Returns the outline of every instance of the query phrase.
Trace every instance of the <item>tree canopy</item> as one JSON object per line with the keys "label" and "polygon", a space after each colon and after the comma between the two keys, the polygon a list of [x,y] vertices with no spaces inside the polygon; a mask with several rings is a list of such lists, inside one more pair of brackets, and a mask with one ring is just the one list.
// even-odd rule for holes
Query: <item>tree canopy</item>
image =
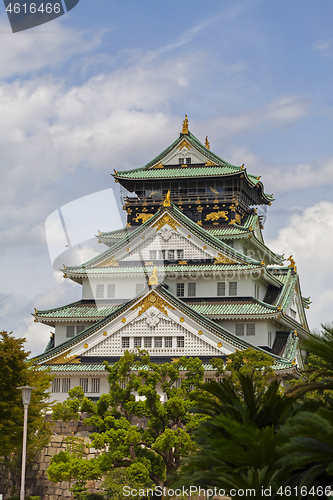
{"label": "tree canopy", "polygon": [[13,481],[13,490],[17,489],[20,479],[21,459],[23,436],[23,412],[22,393],[16,388],[27,384],[36,388],[32,393],[28,416],[27,457],[27,463],[30,463],[48,442],[50,434],[49,426],[44,421],[46,411],[49,407],[49,396],[48,391],[52,378],[48,372],[37,371],[28,360],[29,353],[24,350],[25,339],[16,338],[10,333],[4,331],[0,333],[0,464],[5,467],[1,473]]}

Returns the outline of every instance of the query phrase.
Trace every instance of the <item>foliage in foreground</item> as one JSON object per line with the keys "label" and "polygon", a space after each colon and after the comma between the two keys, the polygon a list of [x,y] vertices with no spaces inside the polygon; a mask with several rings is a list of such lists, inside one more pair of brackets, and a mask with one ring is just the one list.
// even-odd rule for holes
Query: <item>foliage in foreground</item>
{"label": "foliage in foreground", "polygon": [[32,393],[28,416],[27,457],[27,465],[34,460],[43,447],[47,445],[51,433],[49,425],[44,422],[45,412],[49,407],[48,398],[48,391],[52,378],[49,373],[37,371],[27,359],[30,353],[23,350],[25,339],[18,339],[3,330],[0,334],[0,417],[0,463],[2,476],[13,481],[13,493],[17,493],[20,483],[20,479],[23,433],[23,416],[24,410],[22,400],[22,393],[16,388],[22,386],[29,385],[36,388]]}
{"label": "foliage in foreground", "polygon": [[[90,460],[72,456],[67,452],[61,453],[52,458],[48,472],[49,479],[53,481],[78,479],[83,480],[100,477],[105,473],[118,468],[126,468],[126,476],[139,487],[152,484],[163,486],[168,474],[177,470],[180,463],[181,456],[195,450],[196,446],[190,434],[205,416],[192,414],[188,411],[193,402],[189,397],[190,393],[196,392],[198,384],[202,381],[204,372],[201,361],[197,359],[183,357],[171,364],[167,363],[162,365],[152,363],[145,351],[138,356],[127,352],[121,359],[112,366],[105,366],[109,373],[110,392],[101,396],[98,402],[94,403],[84,396],[83,390],[79,386],[69,392],[69,398],[62,404],[55,405],[52,418],[66,420],[77,418],[83,412],[93,415],[83,421],[87,425],[95,425],[101,432],[91,434],[92,447],[102,451],[98,457]],[[147,425],[143,428],[132,424],[133,416],[146,419]],[[159,392],[162,392],[164,401],[161,401]],[[136,400],[135,393],[139,394],[140,400]]]}

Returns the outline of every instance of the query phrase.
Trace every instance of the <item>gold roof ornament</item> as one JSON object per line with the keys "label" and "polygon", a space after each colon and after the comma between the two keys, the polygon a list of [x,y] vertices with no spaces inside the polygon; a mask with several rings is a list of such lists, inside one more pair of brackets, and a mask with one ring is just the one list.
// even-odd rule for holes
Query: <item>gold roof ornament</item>
{"label": "gold roof ornament", "polygon": [[244,164],[242,164],[241,169],[244,170],[245,166],[244,168]]}
{"label": "gold roof ornament", "polygon": [[157,270],[156,264],[149,279],[149,285],[158,285],[158,281]]}
{"label": "gold roof ornament", "polygon": [[188,129],[188,122],[187,115],[185,115],[185,120],[183,121],[182,128],[182,134],[188,134],[189,130]]}
{"label": "gold roof ornament", "polygon": [[208,136],[206,136],[205,142],[205,146],[209,151],[210,149],[210,144],[208,140]]}
{"label": "gold roof ornament", "polygon": [[170,195],[170,190],[168,190],[165,197],[163,204],[164,207],[168,207],[171,206]]}
{"label": "gold roof ornament", "polygon": [[287,267],[295,269],[294,270],[296,274],[297,272],[297,268],[295,264],[295,260],[292,257],[292,255],[290,255],[287,260],[290,262],[290,265]]}

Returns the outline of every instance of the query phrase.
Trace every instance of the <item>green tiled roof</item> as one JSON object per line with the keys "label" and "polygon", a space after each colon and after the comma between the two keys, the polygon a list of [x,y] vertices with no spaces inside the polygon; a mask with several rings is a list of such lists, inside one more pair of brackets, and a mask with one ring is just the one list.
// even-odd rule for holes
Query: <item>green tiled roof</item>
{"label": "green tiled roof", "polygon": [[[191,300],[186,302],[193,310],[200,314],[210,316],[239,316],[250,317],[254,315],[266,316],[276,315],[277,307],[254,299],[232,300],[225,300],[217,301],[206,299],[208,300]],[[47,310],[41,310],[34,314],[35,317],[45,319],[70,319],[74,318],[83,319],[100,319],[116,311],[120,306],[120,304],[116,305],[97,303],[94,301],[79,301],[65,306]]]}
{"label": "green tiled roof", "polygon": [[94,371],[106,372],[105,365],[101,363],[74,363],[70,364],[46,365],[39,365],[38,368],[41,372],[50,368],[51,373],[72,372],[89,372]]}
{"label": "green tiled roof", "polygon": [[[207,329],[228,343],[241,350],[254,346],[249,342],[239,337],[218,325],[213,321],[203,316],[159,285],[155,290],[157,292],[177,309],[190,317],[200,325]],[[35,363],[42,363],[53,357],[65,352],[79,342],[87,338],[93,333],[107,324],[122,313],[133,306],[133,304],[147,293],[146,292],[119,307],[115,312],[100,320],[73,338],[69,339],[58,346],[34,358]],[[272,355],[273,358],[278,360],[279,363],[286,361],[278,356]],[[259,347],[254,347],[259,351],[267,352]]]}
{"label": "green tiled roof", "polygon": [[102,318],[117,310],[122,304],[107,303],[104,301],[97,302],[93,301],[86,301],[82,300],[64,306],[46,310],[37,310],[34,315],[36,317],[51,318],[49,319],[58,318],[64,319],[68,318],[91,319]]}
{"label": "green tiled roof", "polygon": [[245,299],[241,301],[225,300],[220,303],[216,303],[216,301],[186,301],[187,304],[199,314],[211,316],[249,317],[256,316],[276,316],[277,311],[277,307],[263,302],[249,299]]}
{"label": "green tiled roof", "polygon": [[[164,274],[168,275],[178,273],[205,272],[210,272],[215,271],[216,273],[234,271],[248,271],[262,268],[258,265],[240,264],[208,264],[174,265],[165,265],[157,266],[157,270],[158,274]],[[81,267],[75,268],[66,268],[66,275],[73,277],[78,276],[105,275],[143,275],[147,274],[150,276],[155,265],[146,266],[142,266],[131,266],[125,267],[121,266],[117,267],[103,267],[85,268]]]}
{"label": "green tiled roof", "polygon": [[[264,186],[256,176],[247,174],[247,170],[239,166],[235,166],[227,162],[208,149],[192,134],[189,131],[188,134],[183,134],[159,155],[143,167],[125,171],[119,171],[113,174],[114,178],[121,180],[142,180],[180,178],[208,177],[225,176],[239,174],[244,174],[246,180],[253,186],[257,185],[260,186],[263,198],[268,202],[273,201],[273,196],[264,193]],[[154,169],[153,166],[161,162],[169,152],[171,152],[184,138],[196,149],[201,153],[209,160],[218,165],[216,166],[181,167],[171,168],[166,167]]]}

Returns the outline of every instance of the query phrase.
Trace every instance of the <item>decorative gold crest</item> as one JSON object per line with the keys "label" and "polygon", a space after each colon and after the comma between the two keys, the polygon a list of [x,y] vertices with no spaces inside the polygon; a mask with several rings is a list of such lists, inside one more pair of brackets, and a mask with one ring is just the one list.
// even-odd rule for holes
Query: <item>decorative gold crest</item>
{"label": "decorative gold crest", "polygon": [[115,259],[114,256],[112,256],[107,259],[96,265],[96,267],[112,267],[119,266],[118,261],[118,259]]}
{"label": "decorative gold crest", "polygon": [[45,362],[48,364],[65,364],[63,363],[70,364],[76,364],[81,363],[80,359],[78,359],[77,355],[74,355],[70,356],[71,350],[70,350],[66,352],[49,361]]}
{"label": "decorative gold crest", "polygon": [[224,255],[220,253],[218,253],[218,257],[215,257],[214,264],[228,264],[237,263],[237,262]]}
{"label": "decorative gold crest", "polygon": [[167,207],[171,206],[170,195],[170,190],[168,190],[164,200],[163,202],[163,206],[166,207]]}
{"label": "decorative gold crest", "polygon": [[210,149],[210,144],[208,140],[208,136],[206,136],[205,142],[205,146],[209,151]]}
{"label": "decorative gold crest", "polygon": [[168,213],[164,214],[162,218],[161,218],[155,223],[154,223],[153,227],[156,227],[156,231],[158,231],[162,227],[167,224],[175,230],[177,231],[177,227],[180,227],[180,223],[179,225]]}
{"label": "decorative gold crest", "polygon": [[138,314],[139,317],[142,314],[147,310],[153,305],[163,313],[167,316],[168,316],[167,308],[174,310],[175,308],[169,304],[163,299],[153,291],[143,299],[136,304],[133,308],[131,308],[132,311],[136,309],[141,308]]}
{"label": "decorative gold crest", "polygon": [[185,118],[182,125],[182,134],[188,134],[189,129],[188,128],[188,119],[186,114],[185,117]]}
{"label": "decorative gold crest", "polygon": [[152,214],[142,213],[138,213],[134,219],[133,217],[133,221],[138,222],[139,222],[140,219],[142,222],[142,224],[146,222],[154,215]]}
{"label": "decorative gold crest", "polygon": [[155,169],[160,168],[164,168],[164,166],[161,162],[159,163],[153,167],[154,169],[157,168]]}
{"label": "decorative gold crest", "polygon": [[227,214],[229,213],[226,211],[217,211],[219,212],[214,212],[207,214],[206,218],[203,220],[207,221],[206,220],[216,221],[221,218],[223,218],[226,220],[228,220]]}
{"label": "decorative gold crest", "polygon": [[149,279],[148,285],[154,286],[158,285],[158,282],[157,269],[156,265],[155,265],[151,275]]}

